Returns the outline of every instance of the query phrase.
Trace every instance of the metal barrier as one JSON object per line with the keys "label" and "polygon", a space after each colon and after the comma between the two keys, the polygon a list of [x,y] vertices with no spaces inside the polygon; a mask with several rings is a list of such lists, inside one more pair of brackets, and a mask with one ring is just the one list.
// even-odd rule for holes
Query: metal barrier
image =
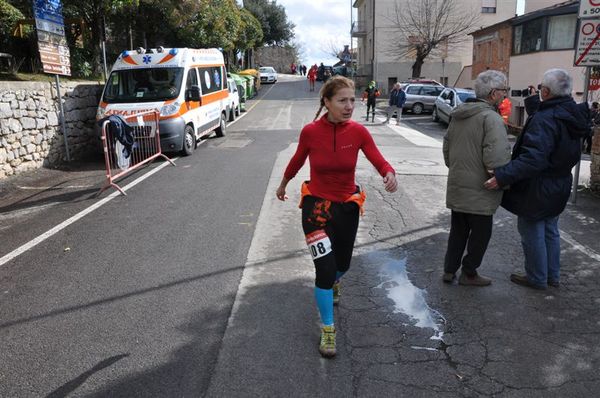
{"label": "metal barrier", "polygon": [[162,153],[160,142],[159,127],[159,111],[148,111],[130,115],[118,115],[132,128],[131,135],[126,139],[134,141],[130,145],[122,143],[123,137],[119,140],[108,128],[110,121],[106,119],[102,125],[102,138],[105,160],[107,181],[100,191],[100,193],[112,186],[124,195],[127,195],[120,186],[115,183],[116,180],[149,163],[160,156],[175,166],[174,162]]}

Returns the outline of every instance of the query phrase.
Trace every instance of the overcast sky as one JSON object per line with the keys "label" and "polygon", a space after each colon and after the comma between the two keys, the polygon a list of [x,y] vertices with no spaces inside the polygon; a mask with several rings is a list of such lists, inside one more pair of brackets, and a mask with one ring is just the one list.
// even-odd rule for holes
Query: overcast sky
{"label": "overcast sky", "polygon": [[[295,24],[295,40],[304,48],[302,61],[309,65],[323,63],[327,65],[332,65],[339,60],[326,53],[332,45],[341,50],[344,45],[350,45],[351,11],[356,17],[356,11],[351,8],[353,0],[302,1],[297,0],[277,0],[277,4],[284,5],[289,20]],[[524,0],[518,0],[517,13],[522,14],[524,6]]]}
{"label": "overcast sky", "polygon": [[326,65],[332,65],[338,61],[324,50],[329,48],[331,43],[341,50],[344,45],[350,45],[351,5],[353,1],[347,0],[306,1],[291,0],[277,0],[277,4],[284,5],[289,20],[295,24],[295,41],[301,45],[304,51],[304,56],[303,60],[307,65],[318,64],[322,62]]}

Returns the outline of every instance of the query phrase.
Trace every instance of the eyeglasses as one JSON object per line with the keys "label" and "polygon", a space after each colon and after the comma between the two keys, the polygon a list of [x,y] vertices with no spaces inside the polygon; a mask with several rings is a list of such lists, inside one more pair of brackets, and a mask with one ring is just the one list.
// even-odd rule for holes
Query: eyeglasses
{"label": "eyeglasses", "polygon": [[493,95],[491,94],[495,91],[505,91],[503,92],[508,93],[509,90],[510,92],[510,87],[506,87],[504,88],[494,88],[490,91],[489,95]]}

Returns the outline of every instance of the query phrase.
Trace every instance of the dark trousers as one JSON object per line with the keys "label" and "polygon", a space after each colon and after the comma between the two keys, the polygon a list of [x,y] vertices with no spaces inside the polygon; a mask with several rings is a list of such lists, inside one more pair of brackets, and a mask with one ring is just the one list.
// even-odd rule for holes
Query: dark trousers
{"label": "dark trousers", "polygon": [[372,121],[374,121],[375,111],[376,106],[376,102],[373,100],[374,101],[367,100],[367,112],[366,119],[368,120],[370,110],[372,113]]}
{"label": "dark trousers", "polygon": [[[492,234],[493,216],[471,214],[451,211],[451,225],[444,265],[444,271],[447,273],[456,273],[461,266],[464,273],[469,276],[473,276],[477,274],[477,268],[480,266]],[[466,247],[467,251],[466,255],[462,257]]]}
{"label": "dark trousers", "polygon": [[[313,246],[309,245],[316,271],[315,284],[319,289],[331,289],[336,280],[337,272],[345,272],[349,269],[355,240],[359,222],[359,209],[357,203],[338,203],[311,196],[306,196],[303,201],[302,212],[302,227],[307,238],[312,234],[321,231],[327,236],[331,243],[331,251],[326,244],[321,242]],[[320,256],[319,249],[323,249],[324,256]]]}

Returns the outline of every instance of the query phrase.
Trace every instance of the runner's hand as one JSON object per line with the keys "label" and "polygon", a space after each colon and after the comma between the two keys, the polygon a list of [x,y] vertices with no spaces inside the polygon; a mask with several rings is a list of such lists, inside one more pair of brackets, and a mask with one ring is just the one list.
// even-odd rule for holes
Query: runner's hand
{"label": "runner's hand", "polygon": [[276,192],[276,194],[277,198],[282,201],[284,201],[288,199],[288,197],[286,194],[285,187],[279,186]]}
{"label": "runner's hand", "polygon": [[397,181],[394,173],[390,172],[389,171],[383,179],[383,181],[386,191],[391,192],[395,192],[397,189]]}

